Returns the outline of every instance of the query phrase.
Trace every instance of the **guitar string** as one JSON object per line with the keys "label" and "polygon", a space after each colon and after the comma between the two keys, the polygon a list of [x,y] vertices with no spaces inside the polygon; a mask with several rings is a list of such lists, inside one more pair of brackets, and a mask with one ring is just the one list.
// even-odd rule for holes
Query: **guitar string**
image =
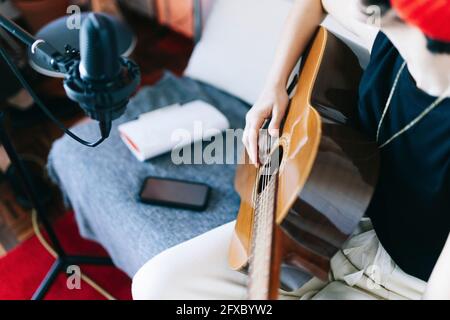
{"label": "guitar string", "polygon": [[257,173],[255,177],[254,194],[254,205],[253,224],[253,228],[251,240],[251,246],[249,271],[248,290],[248,294],[251,299],[253,292],[253,287],[255,282],[253,278],[254,278],[255,261],[256,243],[256,237],[258,232],[257,227],[258,229],[258,218],[261,205],[260,197],[258,193],[259,191],[259,187],[261,176],[261,168],[258,168]]}
{"label": "guitar string", "polygon": [[[258,231],[257,229],[258,225],[258,217],[260,209],[260,206],[259,195],[256,196],[257,201],[253,217],[253,226],[252,243],[251,245],[252,247],[250,259],[249,282],[248,292],[249,298],[252,298],[254,289],[252,288],[255,284],[254,276],[255,270],[255,253],[257,249],[256,247],[256,243],[257,239],[256,239]],[[255,185],[256,189],[256,192],[258,192],[260,172],[260,170],[258,167],[257,178],[256,176],[258,185]]]}
{"label": "guitar string", "polygon": [[[262,253],[267,251],[268,246],[270,250],[270,246],[271,242],[268,241],[271,234],[271,228],[268,228],[268,224],[272,224],[270,216],[272,215],[268,214],[267,205],[263,205],[262,209],[266,211],[260,211],[265,213],[259,220],[261,221],[258,226],[258,234],[261,236],[257,238],[258,243],[257,248],[264,247],[266,250],[257,250],[256,253]],[[268,256],[262,256],[258,255],[257,259],[255,259],[255,274],[255,279],[256,283],[260,284],[258,287],[254,285],[254,288],[260,288],[261,284],[265,286],[261,289],[259,293],[266,294],[268,289],[267,285],[268,277],[269,276],[267,272],[270,267],[270,260],[267,260]],[[266,188],[266,192],[270,192],[268,198],[266,195],[263,199],[266,204],[269,198],[272,205],[273,197],[271,197],[273,191],[272,187],[274,184],[272,180]],[[261,261],[262,257],[264,259]]]}
{"label": "guitar string", "polygon": [[[267,298],[269,291],[270,263],[270,256],[265,255],[261,256],[264,252],[271,250],[274,219],[275,181],[272,176],[272,157],[270,157],[273,142],[271,136],[266,132],[262,136],[266,137],[262,140],[266,159],[269,159],[263,167],[259,169],[258,173],[261,180],[261,194],[259,195],[255,192],[256,200],[253,197],[255,212],[255,218],[254,222],[255,237],[252,237],[252,255],[250,261],[249,293],[249,297],[258,299]],[[259,187],[256,182],[252,189],[255,191],[255,186]],[[265,250],[258,250],[261,246]],[[255,252],[260,254],[255,256]]]}
{"label": "guitar string", "polygon": [[[270,189],[269,191],[270,171],[271,162],[270,159],[270,147],[271,149],[270,140],[270,136],[265,129],[266,144],[265,155],[266,164],[265,177],[264,203],[265,202],[263,217],[262,216],[263,222],[262,227],[260,233],[262,240],[260,254],[261,255],[266,251],[268,232],[267,218],[270,209],[269,206],[270,205],[269,201]],[[259,276],[260,276],[259,282],[262,287],[261,290],[262,290],[261,295],[266,296],[267,292],[266,293],[267,284],[265,283],[267,268],[265,256],[264,255],[261,259],[259,266],[260,268]]]}
{"label": "guitar string", "polygon": [[[254,235],[252,238],[253,244],[252,257],[251,261],[250,270],[249,296],[255,298],[259,296],[257,296],[259,289],[258,284],[260,283],[258,278],[259,272],[259,255],[260,251],[258,248],[259,238],[261,234],[261,215],[265,209],[265,204],[264,191],[266,183],[266,178],[265,171],[266,167],[264,163],[262,168],[259,169],[259,175],[261,183],[257,185],[257,190],[261,192],[258,196],[258,202],[257,209],[254,216]],[[262,143],[262,147],[265,147],[264,143]],[[266,142],[262,138],[261,141]],[[261,185],[261,190],[258,189]],[[264,133],[263,136],[265,138]]]}
{"label": "guitar string", "polygon": [[265,296],[266,294],[266,289],[264,281],[265,275],[265,259],[261,256],[265,250],[266,241],[267,233],[266,235],[267,227],[267,222],[266,218],[269,210],[268,205],[268,196],[269,192],[268,187],[269,177],[270,159],[267,158],[270,151],[269,137],[270,137],[264,129],[265,145],[264,154],[265,158],[264,175],[264,179],[263,202],[264,204],[262,213],[260,217],[261,225],[259,232],[260,240],[259,260],[256,266],[258,270],[257,279],[259,275],[258,283],[260,286],[260,290],[259,294]]}
{"label": "guitar string", "polygon": [[[265,248],[265,252],[270,252],[271,238],[272,231],[271,227],[272,227],[270,220],[273,214],[272,195],[271,181],[274,181],[271,179],[272,163],[271,154],[272,142],[272,138],[267,130],[268,144],[268,150],[267,155],[268,159],[267,180],[267,200],[268,204],[267,211],[265,217],[265,227],[264,231],[265,242],[264,240]],[[264,293],[267,297],[269,286],[269,278],[270,274],[269,270],[270,266],[270,256],[264,256],[265,260],[264,269],[264,275],[262,275],[265,279],[264,278],[265,284],[265,291]]]}
{"label": "guitar string", "polygon": [[[253,206],[253,211],[252,222],[253,228],[251,236],[251,248],[249,260],[249,275],[250,277],[251,275],[253,260],[253,255],[255,248],[255,244],[254,240],[257,221],[257,217],[259,208],[258,197],[258,188],[260,172],[260,171],[259,167],[256,173],[253,188],[252,200]],[[251,278],[249,277],[249,288],[250,286]]]}
{"label": "guitar string", "polygon": [[263,178],[261,200],[262,205],[259,213],[258,220],[257,239],[258,243],[256,244],[260,249],[256,251],[257,257],[254,263],[254,273],[256,285],[252,287],[256,290],[255,295],[258,297],[266,297],[268,292],[268,283],[266,283],[268,276],[267,272],[270,265],[267,264],[267,260],[265,256],[260,256],[267,250],[269,233],[268,224],[268,219],[270,207],[269,208],[270,200],[270,182],[271,162],[269,157],[271,146],[271,137],[264,130],[264,137],[265,147],[264,152],[266,164],[263,167]]}
{"label": "guitar string", "polygon": [[[254,246],[252,266],[252,281],[250,289],[250,296],[255,298],[259,298],[258,294],[260,290],[258,285],[260,284],[259,277],[259,255],[261,251],[259,249],[259,238],[261,235],[261,216],[265,210],[264,191],[266,182],[266,178],[265,171],[266,168],[265,163],[260,170],[261,178],[261,190],[259,190],[259,184],[258,187],[258,191],[262,191],[259,196],[259,203],[258,210],[255,217],[255,229]],[[264,143],[262,145],[263,149],[266,147]],[[264,138],[265,138],[264,134],[261,130]],[[266,140],[262,139],[263,142]]]}
{"label": "guitar string", "polygon": [[[268,187],[267,185],[268,193],[268,211],[266,215],[266,228],[267,234],[265,234],[266,240],[265,242],[266,252],[270,252],[271,248],[272,240],[273,225],[273,221],[272,221],[274,213],[273,209],[274,209],[273,203],[274,199],[274,191],[272,187],[274,179],[272,177],[272,159],[271,155],[272,143],[272,136],[267,132],[269,139],[268,162],[269,160],[268,171]],[[265,256],[266,260],[265,262],[266,290],[265,294],[268,295],[269,291],[270,264],[271,260],[270,259],[270,255]]]}

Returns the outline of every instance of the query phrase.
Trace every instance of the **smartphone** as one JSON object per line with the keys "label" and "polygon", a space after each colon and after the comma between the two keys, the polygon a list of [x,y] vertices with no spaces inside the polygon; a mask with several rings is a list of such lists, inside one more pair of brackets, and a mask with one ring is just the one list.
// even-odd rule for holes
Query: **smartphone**
{"label": "smartphone", "polygon": [[140,192],[139,197],[141,202],[149,204],[185,209],[189,210],[202,211],[206,209],[210,192],[210,187],[205,184],[193,182],[172,179],[152,177],[147,177]]}

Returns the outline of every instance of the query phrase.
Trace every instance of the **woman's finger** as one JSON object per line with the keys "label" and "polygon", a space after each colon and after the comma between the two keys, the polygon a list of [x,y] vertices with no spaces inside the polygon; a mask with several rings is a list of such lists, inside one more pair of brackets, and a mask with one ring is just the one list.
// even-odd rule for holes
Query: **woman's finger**
{"label": "woman's finger", "polygon": [[275,106],[272,113],[272,118],[269,125],[268,130],[269,134],[273,137],[277,137],[279,136],[279,132],[282,120],[283,120],[284,113],[283,112],[279,112],[281,111],[278,106]]}
{"label": "woman's finger", "polygon": [[248,146],[247,150],[249,154],[250,159],[255,166],[258,166],[259,163],[258,148],[259,131],[264,121],[264,117],[263,117],[258,116],[254,118],[249,122],[248,135]]}

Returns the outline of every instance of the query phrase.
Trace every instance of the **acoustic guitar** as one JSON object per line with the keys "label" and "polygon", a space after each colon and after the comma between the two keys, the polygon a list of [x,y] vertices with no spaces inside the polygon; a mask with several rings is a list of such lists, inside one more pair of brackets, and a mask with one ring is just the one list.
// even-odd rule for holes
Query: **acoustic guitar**
{"label": "acoustic guitar", "polygon": [[248,299],[276,299],[280,288],[287,290],[297,289],[292,283],[292,274],[314,276],[326,281],[330,267],[330,261],[354,231],[370,203],[378,177],[379,157],[377,145],[353,127],[357,109],[358,88],[362,73],[358,60],[350,48],[325,28],[320,27],[302,60],[296,90],[288,109],[279,138],[275,140],[262,132],[259,143],[261,164],[258,169],[249,162],[247,153],[244,164],[238,166],[235,182],[235,187],[241,198],[241,204],[229,251],[229,265],[236,270],[247,271],[249,276]]}

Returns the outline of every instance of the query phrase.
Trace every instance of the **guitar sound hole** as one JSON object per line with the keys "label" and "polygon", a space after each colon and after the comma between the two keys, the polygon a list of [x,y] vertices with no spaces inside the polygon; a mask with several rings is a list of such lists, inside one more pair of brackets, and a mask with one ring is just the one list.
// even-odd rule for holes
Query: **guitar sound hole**
{"label": "guitar sound hole", "polygon": [[259,172],[258,195],[262,193],[270,183],[277,174],[278,174],[280,165],[282,161],[283,155],[283,149],[280,145],[271,153],[270,157],[260,169]]}

